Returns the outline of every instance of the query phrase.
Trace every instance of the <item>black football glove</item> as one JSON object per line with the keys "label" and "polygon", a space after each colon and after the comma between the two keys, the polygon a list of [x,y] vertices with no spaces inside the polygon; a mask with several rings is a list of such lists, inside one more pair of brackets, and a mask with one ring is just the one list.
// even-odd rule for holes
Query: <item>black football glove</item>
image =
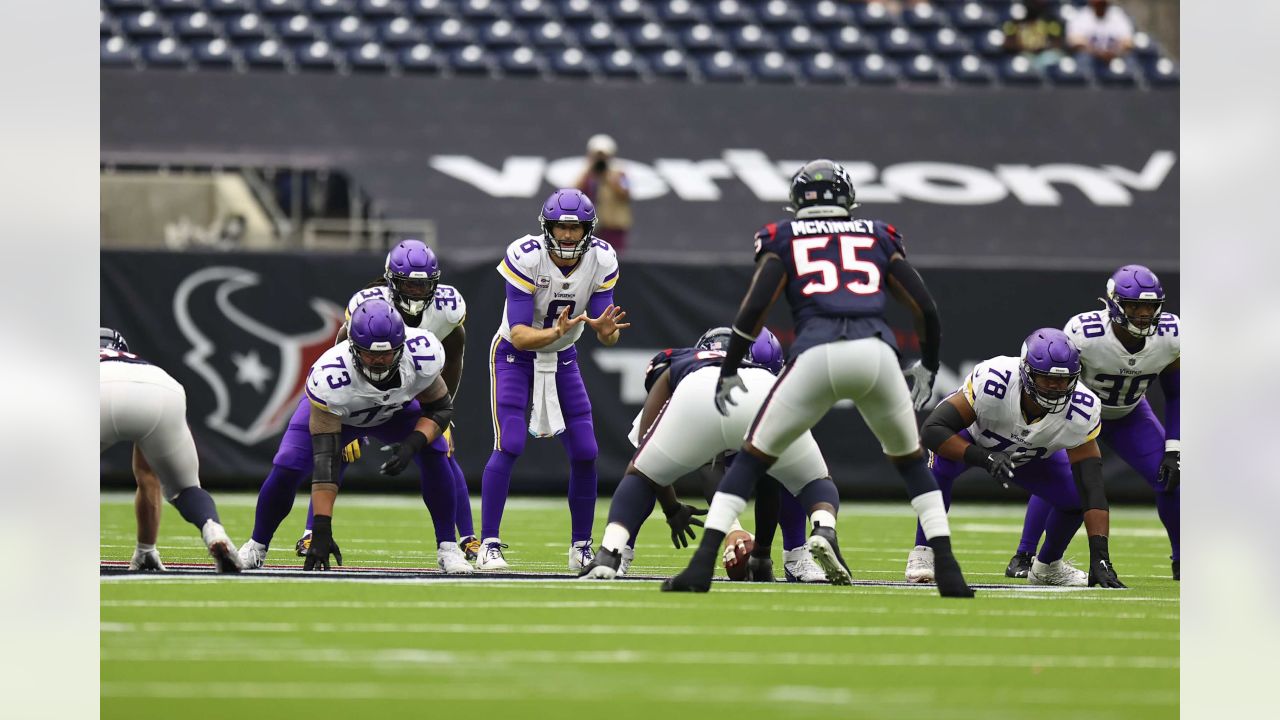
{"label": "black football glove", "polygon": [[707,509],[701,509],[682,503],[670,511],[664,510],[667,522],[671,528],[671,537],[674,547],[683,548],[688,546],[688,540],[694,539],[696,535],[691,526],[703,526],[703,521],[693,516],[703,516],[707,514]]}
{"label": "black football glove", "polygon": [[313,526],[310,545],[307,551],[304,567],[306,571],[331,569],[329,557],[332,553],[340,567],[343,563],[341,552],[332,535],[332,516],[315,515],[313,519]]}
{"label": "black football glove", "polygon": [[1171,493],[1178,487],[1180,480],[1180,451],[1165,451],[1158,473],[1158,481],[1162,485],[1161,492],[1166,493]]}
{"label": "black football glove", "polygon": [[717,381],[715,400],[716,409],[721,415],[727,417],[729,413],[728,406],[732,405],[736,406],[737,402],[732,397],[733,390],[747,391],[742,379],[736,374],[726,376],[720,376]]}
{"label": "black football glove", "polygon": [[1122,588],[1126,587],[1119,579],[1109,557],[1107,536],[1098,535],[1088,537],[1090,553],[1090,566],[1088,582],[1089,587],[1097,586],[1104,588]]}
{"label": "black football glove", "polygon": [[393,457],[383,463],[380,468],[380,473],[389,476],[396,476],[405,469],[411,463],[414,456],[418,454],[428,443],[427,437],[419,431],[414,430],[408,435],[404,441],[382,447],[383,450],[388,450],[394,453]]}
{"label": "black football glove", "polygon": [[996,451],[989,451],[987,459],[985,464],[985,468],[995,480],[999,482],[1004,488],[1009,489],[1008,481],[1012,479],[1014,475],[1012,461],[1010,457],[1007,453]]}

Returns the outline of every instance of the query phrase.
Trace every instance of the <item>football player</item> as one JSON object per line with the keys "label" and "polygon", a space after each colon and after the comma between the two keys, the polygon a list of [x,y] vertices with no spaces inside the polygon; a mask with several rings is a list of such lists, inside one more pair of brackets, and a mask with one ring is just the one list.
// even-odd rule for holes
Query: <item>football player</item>
{"label": "football player", "polygon": [[259,494],[253,536],[239,550],[245,568],[261,568],[272,536],[291,507],[297,487],[311,474],[311,501],[314,508],[313,531],[304,566],[304,570],[329,570],[331,554],[341,566],[342,554],[332,536],[333,509],[344,469],[339,452],[355,438],[370,435],[393,445],[395,455],[381,466],[381,473],[395,476],[413,462],[420,465],[424,496],[435,529],[438,565],[448,574],[466,574],[474,571],[455,541],[453,479],[446,460],[443,432],[453,415],[452,399],[442,376],[444,349],[430,331],[406,327],[400,315],[387,301],[374,297],[357,306],[350,316],[347,341],[327,350],[312,366],[304,389],[309,403],[292,417],[269,475]]}
{"label": "football player", "polygon": [[[1172,579],[1180,580],[1180,319],[1174,314],[1160,311],[1166,296],[1158,277],[1142,265],[1126,265],[1115,272],[1106,284],[1105,311],[1077,314],[1066,324],[1065,332],[1080,352],[1082,369],[1081,383],[1100,397],[1103,426],[1100,438],[1146,480],[1156,492],[1156,508],[1171,543]],[[1033,495],[1027,509],[1021,541],[1005,572],[1008,577],[1026,577],[1036,546],[1044,530],[1051,506]],[[1155,416],[1145,395],[1157,378],[1165,396],[1165,421],[1163,426]]]}
{"label": "football player", "polygon": [[[701,543],[686,569],[664,583],[663,590],[707,592],[721,543],[761,477],[840,399],[851,398],[902,478],[938,559],[938,589],[943,596],[973,596],[952,553],[949,527],[941,495],[921,452],[914,411],[927,403],[938,366],[940,323],[934,302],[918,273],[907,261],[899,231],[882,221],[853,218],[851,211],[856,205],[852,182],[842,165],[821,158],[805,165],[791,178],[790,197],[794,218],[768,224],[755,235],[756,270],[735,322],[714,394],[714,404],[723,416],[735,405],[734,390],[753,394],[737,371],[777,297],[785,290],[798,333],[790,361],[761,403],[747,438],[715,495],[708,514]],[[839,498],[834,483],[811,483],[801,503],[811,510],[810,552],[832,582],[849,582],[847,568],[839,552],[835,528]],[[884,318],[887,291],[913,311],[924,357],[906,370],[915,385],[909,389],[899,364],[894,333]]]}
{"label": "football player", "polygon": [[[706,512],[678,502],[672,485],[678,478],[706,464],[720,454],[739,446],[754,415],[751,401],[735,408],[726,419],[718,414],[710,401],[724,354],[725,337],[715,329],[702,336],[694,347],[659,352],[646,369],[647,396],[638,427],[641,442],[613,497],[606,532],[594,561],[579,574],[588,578],[611,579],[625,571],[630,559],[627,546],[654,507],[655,499],[660,502],[671,531],[674,546],[685,547],[694,536],[692,526],[703,524],[695,516]],[[814,483],[832,484],[816,442],[806,432],[769,472],[793,495],[803,498],[817,495],[806,487]],[[764,328],[748,351],[742,375],[758,391],[752,396],[757,406],[774,382],[782,360],[781,346],[771,332]],[[757,563],[756,574],[764,574],[763,563]]]}
{"label": "football player", "polygon": [[135,571],[165,571],[156,546],[162,511],[161,496],[169,502],[199,531],[219,573],[240,572],[241,564],[234,545],[221,524],[214,500],[200,485],[196,447],[186,420],[186,396],[184,388],[168,373],[131,352],[123,336],[113,329],[102,327],[100,331],[100,446],[101,452],[121,441],[133,442],[132,462],[138,489],[135,498],[135,512],[137,520],[137,544],[128,568]]}
{"label": "football player", "polygon": [[[1109,513],[1103,485],[1101,455],[1096,442],[1102,426],[1102,407],[1097,395],[1077,382],[1081,373],[1080,354],[1065,333],[1052,327],[1033,331],[1024,341],[1019,357],[999,356],[977,364],[960,388],[937,406],[925,422],[920,437],[931,452],[930,465],[948,508],[955,478],[970,467],[981,467],[1007,488],[1010,479],[1049,505],[1045,540],[1027,575],[1029,583],[1039,585],[1123,587],[1110,560],[1108,547]],[[925,545],[925,534],[918,527],[915,547],[909,554],[905,579],[915,582],[933,581],[936,552]],[[1091,567],[1087,575],[1061,559],[1066,548],[1083,521],[1088,537]]]}
{"label": "football player", "polygon": [[[401,315],[407,327],[428,330],[439,339],[445,353],[445,364],[441,374],[455,402],[464,362],[466,305],[461,293],[453,286],[440,283],[441,275],[440,264],[434,252],[419,240],[408,239],[400,242],[388,253],[381,278],[353,295],[347,304],[346,323],[339,329],[336,342],[347,339],[351,312],[367,299],[378,298],[391,303]],[[446,429],[445,436],[448,443],[448,463],[453,476],[456,508],[455,515],[460,545],[469,560],[476,560],[480,543],[474,534],[469,494],[464,473],[457,462],[452,429]],[[297,555],[305,557],[310,540],[312,510],[309,506],[305,534],[296,544]],[[344,460],[349,463],[361,457],[364,439],[353,442],[342,449]]]}
{"label": "football player", "polygon": [[[611,346],[618,342],[626,313],[612,302],[620,268],[613,247],[592,235],[598,218],[590,200],[577,189],[560,189],[546,199],[539,215],[541,234],[524,236],[511,243],[497,269],[505,281],[505,311],[489,353],[494,449],[484,469],[482,485],[482,545],[476,567],[481,570],[500,570],[508,568],[499,531],[514,465],[524,448],[526,437],[560,437],[570,460],[568,491],[571,526],[568,568],[575,572],[592,562],[591,536],[597,489],[596,459],[598,452],[588,394],[582,381],[575,344],[588,326],[602,345]],[[530,420],[524,420],[532,404]]]}

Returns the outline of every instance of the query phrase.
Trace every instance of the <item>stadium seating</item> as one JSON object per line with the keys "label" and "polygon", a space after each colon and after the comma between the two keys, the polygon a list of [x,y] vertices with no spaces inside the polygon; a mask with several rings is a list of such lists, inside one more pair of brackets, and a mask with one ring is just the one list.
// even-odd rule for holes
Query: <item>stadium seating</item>
{"label": "stadium seating", "polygon": [[[1002,22],[1026,14],[1022,3],[1009,0],[936,0],[916,3],[852,2],[841,0],[389,0],[102,0],[100,7],[100,59],[103,67],[230,68],[242,71],[260,70],[515,75],[603,80],[847,84],[994,84],[1012,87],[1041,86],[1159,89],[1179,87],[1178,66],[1148,33],[1135,32],[1133,54],[1116,62],[1100,63],[1078,56],[1041,69],[1004,51]],[[1069,17],[1079,4],[1072,0],[1053,0],[1059,17]]]}

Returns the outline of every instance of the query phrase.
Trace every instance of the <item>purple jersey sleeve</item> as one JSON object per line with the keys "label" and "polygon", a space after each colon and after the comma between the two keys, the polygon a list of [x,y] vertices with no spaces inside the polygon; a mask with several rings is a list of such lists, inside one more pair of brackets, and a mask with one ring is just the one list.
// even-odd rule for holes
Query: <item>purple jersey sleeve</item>
{"label": "purple jersey sleeve", "polygon": [[614,300],[613,295],[613,288],[593,293],[589,298],[588,307],[588,316],[592,318],[596,318],[600,316],[608,306],[613,304]]}
{"label": "purple jersey sleeve", "polygon": [[522,325],[533,327],[534,296],[509,284],[505,284],[506,292],[507,318],[509,326]]}

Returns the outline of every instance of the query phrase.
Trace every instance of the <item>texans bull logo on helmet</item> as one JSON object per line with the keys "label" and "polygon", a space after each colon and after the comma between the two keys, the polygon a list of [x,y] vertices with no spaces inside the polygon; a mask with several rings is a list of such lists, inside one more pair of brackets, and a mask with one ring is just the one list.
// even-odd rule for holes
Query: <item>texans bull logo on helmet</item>
{"label": "texans bull logo on helmet", "polygon": [[244,291],[261,284],[259,274],[239,267],[220,266],[202,269],[185,278],[175,290],[173,305],[175,320],[191,348],[182,356],[185,364],[206,381],[214,397],[215,408],[203,419],[208,427],[249,447],[276,435],[283,429],[301,396],[309,368],[332,343],[343,321],[343,307],[322,298],[310,298],[308,305],[315,318],[296,332],[287,332],[268,325],[251,315],[256,299]]}

